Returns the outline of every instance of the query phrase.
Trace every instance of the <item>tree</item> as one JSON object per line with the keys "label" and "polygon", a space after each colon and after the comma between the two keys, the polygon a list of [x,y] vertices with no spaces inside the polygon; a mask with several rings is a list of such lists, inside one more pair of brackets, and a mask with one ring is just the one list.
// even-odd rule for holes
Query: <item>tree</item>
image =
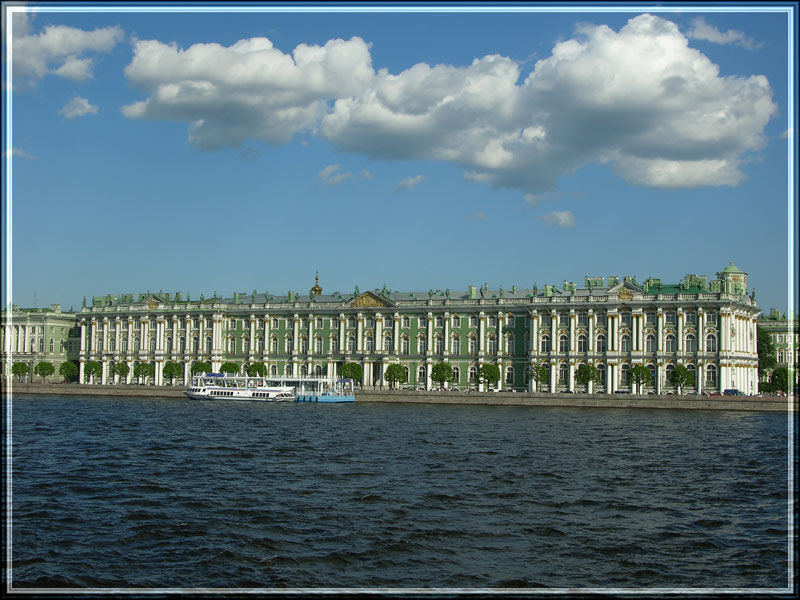
{"label": "tree", "polygon": [[267,368],[265,364],[260,362],[249,365],[246,371],[248,376],[255,377],[262,377],[266,376],[267,372]]}
{"label": "tree", "polygon": [[776,365],[775,348],[770,335],[767,330],[757,326],[757,341],[758,363],[758,369],[759,377],[765,378]]}
{"label": "tree", "polygon": [[670,373],[668,377],[668,381],[677,388],[679,394],[681,394],[683,387],[694,384],[694,375],[688,368],[683,365],[677,365]]}
{"label": "tree", "polygon": [[84,365],[84,375],[90,382],[92,377],[102,377],[102,364],[97,361],[87,361]]}
{"label": "tree", "polygon": [[169,378],[171,383],[174,383],[174,378],[183,376],[184,369],[182,365],[177,363],[173,361],[169,361],[164,364],[162,371],[164,377]]}
{"label": "tree", "polygon": [[136,378],[141,382],[141,378],[144,377],[145,378],[154,376],[155,370],[152,364],[146,363],[138,363],[134,368],[133,373]]}
{"label": "tree", "polygon": [[482,364],[478,371],[478,377],[481,382],[493,384],[497,384],[500,379],[500,371],[498,366],[493,364]]}
{"label": "tree", "polygon": [[537,388],[542,385],[547,383],[549,380],[549,376],[550,372],[546,365],[542,364],[538,364],[531,367],[528,373],[528,378],[536,382]]}
{"label": "tree", "polygon": [[347,379],[351,379],[355,382],[361,383],[362,376],[363,372],[362,366],[357,363],[349,362],[343,364],[340,373],[342,377]]}
{"label": "tree", "polygon": [[389,383],[391,388],[395,389],[397,383],[403,383],[407,382],[407,376],[406,371],[401,364],[392,364],[387,367],[385,374],[385,378]]}
{"label": "tree", "polygon": [[784,367],[779,367],[773,371],[770,380],[773,387],[773,391],[782,391],[788,393],[789,383],[789,369]]}
{"label": "tree", "polygon": [[42,377],[42,382],[44,382],[44,378],[50,376],[55,372],[55,368],[53,364],[49,362],[42,361],[34,367],[34,373]]}
{"label": "tree", "polygon": [[130,368],[126,362],[122,361],[122,362],[117,363],[113,366],[112,371],[114,374],[119,376],[121,380],[125,380],[130,372]]}
{"label": "tree", "polygon": [[600,376],[598,369],[594,365],[584,364],[580,364],[575,375],[575,380],[578,384],[586,386],[586,390],[588,393],[588,383],[595,383],[599,380]]}
{"label": "tree", "polygon": [[63,376],[65,382],[68,382],[74,380],[78,377],[79,372],[79,368],[74,362],[70,361],[66,361],[60,365],[59,370],[59,374]]}
{"label": "tree", "polygon": [[432,367],[431,374],[431,379],[443,387],[445,383],[453,380],[453,374],[452,367],[446,363],[437,363]]}
{"label": "tree", "polygon": [[631,381],[639,387],[639,393],[641,393],[641,385],[652,378],[652,374],[646,366],[642,365],[637,365],[630,369],[629,373],[629,377]]}
{"label": "tree", "polygon": [[28,374],[29,368],[26,363],[16,362],[18,363],[13,363],[12,368],[12,374],[17,377],[19,377],[21,382],[24,376]]}
{"label": "tree", "polygon": [[237,374],[239,371],[239,367],[236,362],[231,361],[227,361],[221,365],[220,370],[222,373],[233,374]]}
{"label": "tree", "polygon": [[212,369],[211,365],[207,362],[198,362],[191,366],[191,372],[193,375],[201,373],[211,373]]}

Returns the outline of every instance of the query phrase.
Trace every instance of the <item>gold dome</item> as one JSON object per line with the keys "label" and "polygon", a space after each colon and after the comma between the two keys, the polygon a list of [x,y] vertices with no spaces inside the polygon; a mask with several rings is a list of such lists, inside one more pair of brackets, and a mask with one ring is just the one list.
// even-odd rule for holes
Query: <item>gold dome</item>
{"label": "gold dome", "polygon": [[315,277],[315,285],[311,288],[310,293],[314,295],[320,295],[322,292],[322,288],[319,286],[318,281],[318,271]]}

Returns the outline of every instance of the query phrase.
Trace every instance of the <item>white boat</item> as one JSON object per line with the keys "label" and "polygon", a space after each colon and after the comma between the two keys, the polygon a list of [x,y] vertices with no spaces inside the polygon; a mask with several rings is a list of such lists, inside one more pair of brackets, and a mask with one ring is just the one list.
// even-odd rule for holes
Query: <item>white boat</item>
{"label": "white boat", "polygon": [[231,376],[215,373],[193,376],[192,385],[183,392],[190,398],[200,400],[259,401],[264,402],[292,402],[296,400],[295,387],[287,385],[276,385],[264,378],[260,377]]}

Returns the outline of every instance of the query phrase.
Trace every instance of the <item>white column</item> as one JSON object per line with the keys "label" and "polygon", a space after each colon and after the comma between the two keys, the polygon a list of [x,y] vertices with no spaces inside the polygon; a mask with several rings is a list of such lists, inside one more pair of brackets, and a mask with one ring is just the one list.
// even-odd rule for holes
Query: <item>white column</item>
{"label": "white column", "polygon": [[364,322],[364,318],[362,313],[358,313],[357,318],[356,344],[356,351],[359,355],[363,353],[363,344]]}
{"label": "white column", "polygon": [[552,309],[551,314],[551,352],[557,352],[559,348],[558,332],[557,328],[558,320],[558,315],[556,311]]}
{"label": "white column", "polygon": [[339,344],[340,352],[343,352],[347,350],[346,344],[345,329],[345,325],[346,321],[344,313],[340,313],[339,318]]}
{"label": "white column", "polygon": [[574,391],[574,382],[575,366],[573,360],[569,360],[569,368],[568,385],[570,391]]}
{"label": "white column", "polygon": [[449,356],[451,347],[450,338],[450,313],[445,311],[443,319],[443,333],[444,355],[445,357]]}
{"label": "white column", "polygon": [[596,315],[592,309],[588,309],[588,349],[590,355],[596,353],[595,329],[596,327]]}
{"label": "white column", "polygon": [[254,314],[251,314],[249,318],[249,346],[250,344],[248,360],[252,364],[254,361],[256,349],[256,318]]}
{"label": "white column", "polygon": [[264,339],[264,355],[268,357],[270,352],[270,338],[271,316],[265,313],[264,316],[264,333],[263,331]]}
{"label": "white column", "polygon": [[538,312],[535,311],[530,314],[530,324],[529,355],[533,355],[538,353],[540,349],[538,339],[538,330],[539,316]]}
{"label": "white column", "polygon": [[375,322],[376,320],[374,337],[375,349],[378,354],[383,354],[383,315],[380,313],[376,313],[375,316]]}
{"label": "white column", "polygon": [[[292,318],[293,327],[292,331],[293,345],[293,351],[292,353],[293,357],[297,357],[299,350],[299,332],[300,318],[298,314],[294,314]],[[299,372],[297,371],[296,358],[293,361],[293,374],[295,377],[299,376]]]}
{"label": "white column", "polygon": [[394,323],[393,346],[393,352],[395,355],[399,355],[400,331],[400,316],[399,312],[394,312]]}
{"label": "white column", "polygon": [[677,310],[676,328],[677,348],[679,353],[683,353],[685,350],[684,334],[683,321],[684,315],[683,310],[680,306]]}
{"label": "white column", "polygon": [[555,393],[557,388],[556,384],[557,380],[558,372],[558,364],[551,361],[550,368],[550,389],[551,393]]}
{"label": "white column", "polygon": [[479,312],[478,325],[478,344],[479,356],[484,356],[486,348],[485,344],[486,330],[486,317],[483,311]]}
{"label": "white column", "polygon": [[[576,350],[576,314],[574,309],[570,309],[569,322],[569,353],[574,354]],[[572,371],[570,371],[570,381],[572,378]]]}

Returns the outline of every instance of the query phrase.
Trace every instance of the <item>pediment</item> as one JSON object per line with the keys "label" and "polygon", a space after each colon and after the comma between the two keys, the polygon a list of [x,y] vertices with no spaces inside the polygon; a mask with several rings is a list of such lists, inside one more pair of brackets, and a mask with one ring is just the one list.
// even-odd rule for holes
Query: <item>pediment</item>
{"label": "pediment", "polygon": [[607,295],[616,295],[621,299],[631,299],[634,293],[638,295],[644,294],[644,290],[638,286],[628,282],[621,282],[608,289]]}
{"label": "pediment", "polygon": [[393,305],[384,298],[369,291],[367,291],[354,298],[345,303],[347,306],[356,307],[392,307]]}

